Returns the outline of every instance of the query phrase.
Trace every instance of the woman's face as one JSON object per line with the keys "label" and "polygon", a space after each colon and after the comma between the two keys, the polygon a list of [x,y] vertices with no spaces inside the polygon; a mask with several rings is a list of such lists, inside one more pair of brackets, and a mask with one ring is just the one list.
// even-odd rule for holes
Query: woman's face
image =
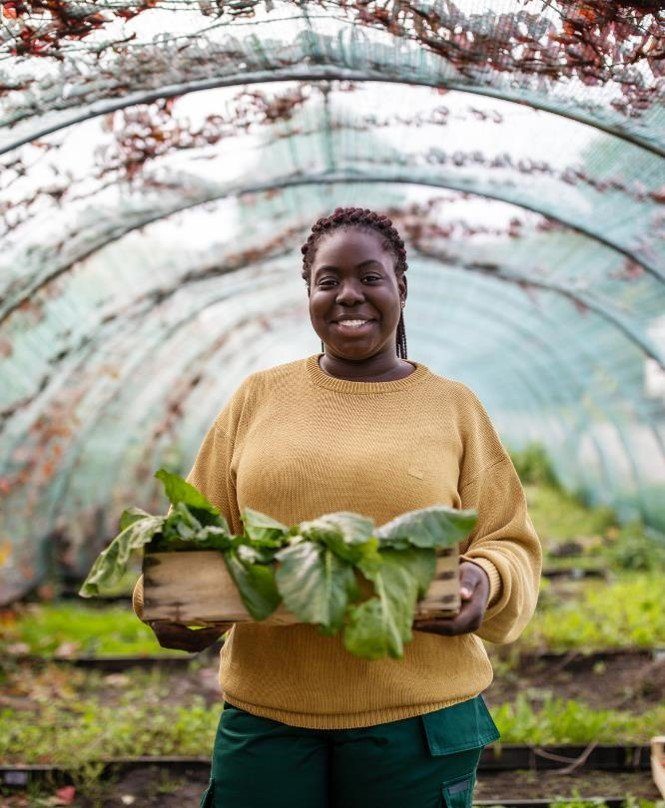
{"label": "woman's face", "polygon": [[319,242],[311,268],[309,300],[309,313],[314,330],[333,354],[343,358],[358,360],[371,357],[382,351],[390,351],[396,355],[395,340],[401,309],[400,301],[406,299],[406,280],[395,275],[393,255],[382,247],[380,235],[358,228],[333,231]]}

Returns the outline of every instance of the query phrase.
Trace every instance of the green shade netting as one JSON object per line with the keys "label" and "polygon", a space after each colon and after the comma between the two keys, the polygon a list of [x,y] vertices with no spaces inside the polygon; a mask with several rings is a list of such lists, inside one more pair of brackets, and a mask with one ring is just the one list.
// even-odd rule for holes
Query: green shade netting
{"label": "green shade netting", "polygon": [[519,448],[534,440],[544,443],[564,484],[596,501],[665,529],[665,120],[664,15],[655,4],[535,2],[406,3],[202,3],[3,3],[0,53],[0,392],[0,603],[21,595],[52,569],[80,578],[116,529],[120,512],[131,503],[158,510],[164,506],[152,473],[162,464],[186,473],[205,430],[232,391],[248,373],[319,350],[308,319],[300,249],[314,220],[339,205],[356,204],[389,213],[407,242],[409,294],[405,317],[410,357],[471,386],[485,403],[508,446]]}

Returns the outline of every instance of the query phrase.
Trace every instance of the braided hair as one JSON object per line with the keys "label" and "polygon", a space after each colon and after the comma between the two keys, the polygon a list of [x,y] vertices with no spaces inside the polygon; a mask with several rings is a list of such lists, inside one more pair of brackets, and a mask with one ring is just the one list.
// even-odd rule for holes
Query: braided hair
{"label": "braided hair", "polygon": [[[347,207],[337,207],[330,216],[319,218],[312,227],[306,243],[300,248],[303,255],[303,266],[301,275],[310,289],[311,269],[314,260],[317,246],[324,235],[338,229],[358,228],[376,233],[381,239],[381,244],[395,259],[395,275],[401,278],[408,268],[404,242],[388,217],[365,208]],[[407,354],[407,346],[403,315],[401,310],[396,335],[397,356],[406,360]]]}

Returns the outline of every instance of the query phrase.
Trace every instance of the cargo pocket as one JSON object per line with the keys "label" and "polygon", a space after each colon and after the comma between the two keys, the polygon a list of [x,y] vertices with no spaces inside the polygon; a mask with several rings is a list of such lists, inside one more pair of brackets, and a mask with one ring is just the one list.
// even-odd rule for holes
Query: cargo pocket
{"label": "cargo pocket", "polygon": [[472,808],[473,790],[475,779],[475,774],[471,773],[464,776],[445,781],[442,786],[443,799],[445,808]]}
{"label": "cargo pocket", "polygon": [[471,699],[421,716],[429,750],[435,756],[453,754],[476,749],[478,750],[501,737],[481,694]]}
{"label": "cargo pocket", "polygon": [[214,804],[214,781],[211,779],[206,789],[201,797],[199,808],[211,808]]}

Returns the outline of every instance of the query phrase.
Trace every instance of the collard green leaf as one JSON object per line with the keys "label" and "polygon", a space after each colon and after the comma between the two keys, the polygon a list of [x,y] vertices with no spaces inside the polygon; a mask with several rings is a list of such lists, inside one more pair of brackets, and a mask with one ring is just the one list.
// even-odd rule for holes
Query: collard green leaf
{"label": "collard green leaf", "polygon": [[121,532],[131,524],[134,522],[147,517],[151,517],[152,515],[138,507],[130,507],[132,508],[125,509],[122,514],[119,521],[120,531]]}
{"label": "collard green leaf", "polygon": [[201,531],[203,526],[199,521],[190,511],[185,503],[179,502],[173,508],[165,520],[162,532],[164,541],[168,547],[168,542],[177,541],[191,541],[195,535]]}
{"label": "collard green leaf", "polygon": [[412,639],[411,627],[418,589],[418,580],[402,562],[403,552],[387,550],[381,553],[381,563],[378,568],[374,565],[363,568],[363,573],[373,582],[376,596],[359,605],[350,607],[349,620],[344,631],[344,644],[348,651],[362,658],[377,659],[385,657],[402,658],[404,643]]}
{"label": "collard green leaf", "polygon": [[276,557],[280,565],[276,573],[277,586],[287,609],[294,613],[302,622],[319,625],[323,633],[335,634],[342,625],[348,601],[358,597],[357,584],[352,566],[338,557],[329,549],[314,542],[302,541],[293,544],[277,553]]}
{"label": "collard green leaf", "polygon": [[281,547],[286,541],[289,531],[288,527],[266,515],[247,507],[243,511],[241,518],[243,522],[245,533],[252,543],[269,547]]}
{"label": "collard green leaf", "polygon": [[179,475],[170,472],[162,467],[153,475],[163,483],[166,496],[174,507],[183,502],[192,514],[204,525],[212,524],[228,528],[226,521],[220,514],[219,509],[207,500],[204,494]]}
{"label": "collard green leaf", "polygon": [[334,512],[300,523],[298,533],[308,539],[317,541],[327,534],[333,534],[340,537],[347,544],[361,544],[367,541],[373,534],[374,524],[372,520],[352,512]]}
{"label": "collard green leaf", "polygon": [[227,528],[214,525],[209,525],[204,527],[197,533],[193,536],[192,541],[194,546],[189,549],[216,549],[222,551],[229,549],[233,546],[233,538],[230,534]]}
{"label": "collard green leaf", "polygon": [[277,548],[258,546],[260,547],[253,546],[243,543],[238,543],[235,548],[238,556],[243,562],[247,563],[270,564],[274,561]]}
{"label": "collard green leaf", "polygon": [[372,536],[374,529],[373,521],[355,513],[349,512],[336,512],[321,516],[313,520],[303,522],[299,525],[298,533],[307,540],[321,542],[331,549],[339,558],[354,564],[363,558],[374,553],[378,548],[378,541]]}
{"label": "collard green leaf", "polygon": [[470,532],[476,523],[477,515],[474,510],[460,510],[438,505],[423,509],[407,512],[378,528],[375,534],[379,539],[381,547],[391,547],[395,549],[403,549],[410,544],[415,547],[437,549],[452,546],[463,540]]}
{"label": "collard green leaf", "polygon": [[83,597],[91,597],[103,594],[104,588],[109,587],[117,583],[125,572],[132,552],[142,548],[151,541],[154,535],[160,531],[165,520],[164,516],[148,516],[134,520],[114,538],[110,545],[97,557],[87,577],[79,590],[79,595]]}
{"label": "collard green leaf", "polygon": [[345,648],[351,653],[358,657],[373,660],[384,658],[393,650],[391,656],[401,657],[403,653],[401,635],[390,614],[384,607],[384,603],[379,597],[374,597],[358,605],[352,605],[349,610],[349,618],[344,630],[343,639]]}
{"label": "collard green leaf", "polygon": [[191,551],[209,549],[224,551],[234,546],[234,540],[224,522],[224,526],[212,525],[202,525],[185,504],[180,501],[169,513],[164,519],[164,523],[161,531],[150,544],[150,550],[154,552],[168,552]]}
{"label": "collard green leaf", "polygon": [[223,554],[229,573],[237,587],[242,600],[252,618],[259,621],[264,619],[274,612],[281,600],[275,581],[275,574],[273,566],[254,563],[250,563],[240,558],[235,549],[230,549]]}
{"label": "collard green leaf", "polygon": [[[413,577],[416,582],[417,588],[417,599],[424,597],[428,590],[436,573],[436,556],[434,550],[411,547],[407,549],[399,552],[399,562]],[[386,550],[381,553],[382,556],[390,552]]]}

